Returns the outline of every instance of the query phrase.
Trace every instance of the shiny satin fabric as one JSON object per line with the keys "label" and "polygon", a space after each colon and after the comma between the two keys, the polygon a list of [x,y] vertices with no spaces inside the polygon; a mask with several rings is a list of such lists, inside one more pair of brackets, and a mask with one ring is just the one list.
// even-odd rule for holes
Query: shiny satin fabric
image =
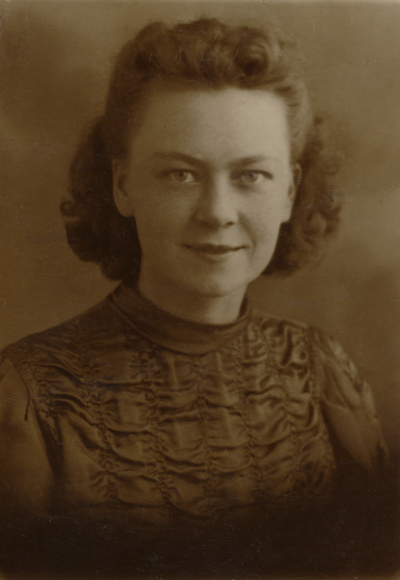
{"label": "shiny satin fabric", "polygon": [[270,533],[297,527],[311,507],[316,516],[337,497],[345,470],[342,458],[347,457],[370,481],[383,467],[386,452],[369,387],[359,379],[356,369],[337,343],[316,329],[255,313],[245,301],[239,319],[230,325],[212,326],[187,322],[160,310],[127,285],[122,285],[102,303],[84,314],[55,328],[29,337],[5,349],[0,374],[0,425],[6,439],[1,451],[0,466],[5,501],[30,517],[62,517],[84,522],[103,522],[105,526],[120,523],[155,538],[164,528],[170,534],[179,529],[180,538],[190,536],[194,529],[208,529],[208,539],[216,529],[246,530],[249,522],[256,522]]}

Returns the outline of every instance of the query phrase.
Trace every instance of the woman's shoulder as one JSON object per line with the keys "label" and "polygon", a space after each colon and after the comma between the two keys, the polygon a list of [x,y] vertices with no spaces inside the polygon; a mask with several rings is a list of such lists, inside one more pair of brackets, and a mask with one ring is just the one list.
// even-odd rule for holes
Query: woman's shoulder
{"label": "woman's shoulder", "polygon": [[316,326],[288,318],[282,318],[266,313],[259,309],[253,309],[250,330],[259,335],[268,345],[270,352],[277,361],[282,357],[289,364],[298,358],[311,364],[322,363],[329,359],[336,360],[339,365],[347,366],[349,360],[339,342],[328,333]]}
{"label": "woman's shoulder", "polygon": [[52,368],[54,373],[68,372],[72,374],[80,374],[93,355],[94,350],[99,353],[104,349],[111,339],[120,336],[123,322],[112,307],[110,297],[106,297],[103,301],[84,312],[55,326],[29,335],[5,347],[0,354],[0,363],[3,369],[13,367],[25,379],[29,382],[35,374],[42,372],[46,369],[48,374]]}
{"label": "woman's shoulder", "polygon": [[383,467],[387,458],[387,452],[378,418],[372,390],[367,381],[362,377],[353,361],[339,341],[320,328],[295,321],[276,318],[257,312],[254,317],[257,327],[262,329],[274,358],[274,362],[289,375],[307,372],[327,421],[340,445],[369,472],[375,472]]}
{"label": "woman's shoulder", "polygon": [[296,347],[300,347],[317,362],[324,366],[330,362],[335,363],[354,378],[356,377],[357,369],[349,357],[339,341],[328,332],[316,326],[299,321],[287,318],[282,318],[271,315],[264,312],[259,309],[253,309],[252,322],[262,335],[273,351],[285,350],[286,356]]}
{"label": "woman's shoulder", "polygon": [[363,398],[370,395],[370,389],[367,384],[362,378],[355,364],[339,341],[328,332],[316,326],[293,320],[268,315],[258,310],[254,310],[253,319],[256,328],[268,345],[277,362],[281,356],[288,366],[294,363],[299,359],[305,361],[312,370],[317,380],[322,384],[321,395],[335,401],[345,402],[351,407],[357,407]]}
{"label": "woman's shoulder", "polygon": [[276,317],[255,308],[249,327],[249,341],[264,343],[270,355],[270,359],[276,368],[282,373],[290,375],[302,373],[308,375],[310,389],[321,398],[325,396],[339,388],[347,392],[351,398],[351,393],[359,382],[358,372],[352,361],[338,341],[327,332],[316,326],[291,319]]}

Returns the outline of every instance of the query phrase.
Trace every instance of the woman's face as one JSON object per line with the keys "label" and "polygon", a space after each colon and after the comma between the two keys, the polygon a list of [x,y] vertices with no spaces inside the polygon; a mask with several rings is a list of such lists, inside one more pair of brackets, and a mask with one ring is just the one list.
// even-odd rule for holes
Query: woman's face
{"label": "woman's face", "polygon": [[273,254],[281,224],[290,218],[294,191],[290,157],[290,138],[284,102],[274,94],[265,91],[228,88],[217,91],[162,91],[152,93],[131,141],[127,159],[113,164],[115,202],[122,216],[135,216],[142,253],[140,279],[159,294],[174,289],[205,297],[242,296],[248,284],[266,268]]}

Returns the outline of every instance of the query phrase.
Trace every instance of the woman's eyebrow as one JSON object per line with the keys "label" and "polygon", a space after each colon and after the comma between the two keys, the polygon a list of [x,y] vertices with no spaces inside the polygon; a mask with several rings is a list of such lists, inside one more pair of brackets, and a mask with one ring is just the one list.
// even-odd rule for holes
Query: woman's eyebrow
{"label": "woman's eyebrow", "polygon": [[185,162],[192,165],[197,166],[204,166],[206,163],[194,157],[178,152],[156,152],[152,157],[155,159],[165,160],[169,160],[171,159]]}
{"label": "woman's eyebrow", "polygon": [[253,156],[241,158],[231,163],[231,165],[248,165],[256,163],[259,163],[267,161],[272,161],[277,160],[274,156],[260,155],[255,155],[257,156]]}

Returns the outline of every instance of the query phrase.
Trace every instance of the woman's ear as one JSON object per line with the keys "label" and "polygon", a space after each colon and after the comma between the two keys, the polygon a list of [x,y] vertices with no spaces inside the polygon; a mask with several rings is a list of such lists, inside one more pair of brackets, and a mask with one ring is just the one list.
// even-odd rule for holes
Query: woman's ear
{"label": "woman's ear", "polygon": [[112,162],[113,186],[113,194],[114,202],[120,214],[125,217],[134,217],[132,193],[128,187],[126,171],[126,161],[115,159]]}
{"label": "woman's ear", "polygon": [[300,183],[302,178],[302,169],[299,163],[294,164],[293,173],[293,183],[294,193],[293,195],[295,196]]}
{"label": "woman's ear", "polygon": [[294,202],[296,197],[297,190],[302,178],[302,170],[300,164],[296,163],[293,168],[292,173],[292,179],[289,187],[288,196],[288,214],[286,222],[290,220]]}
{"label": "woman's ear", "polygon": [[302,178],[302,171],[301,167],[299,163],[296,163],[293,168],[292,173],[292,182],[290,186],[289,197],[290,197],[291,209],[293,206],[293,204],[295,200],[296,194]]}

